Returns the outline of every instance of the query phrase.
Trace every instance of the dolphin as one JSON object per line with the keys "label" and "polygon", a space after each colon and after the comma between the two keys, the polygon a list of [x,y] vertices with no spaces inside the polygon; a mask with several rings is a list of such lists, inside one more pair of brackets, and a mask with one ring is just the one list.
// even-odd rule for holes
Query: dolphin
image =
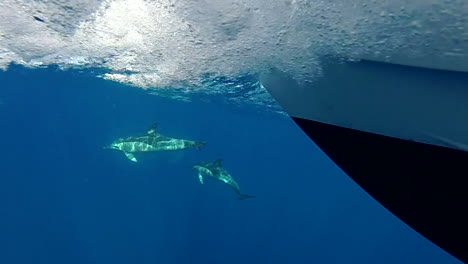
{"label": "dolphin", "polygon": [[239,200],[242,200],[250,198],[254,198],[254,196],[243,194],[241,192],[239,186],[229,173],[222,167],[222,159],[218,159],[211,162],[205,162],[193,165],[193,169],[197,170],[199,180],[202,185],[204,182],[203,176],[212,177],[217,179],[229,185],[237,194]]}
{"label": "dolphin", "polygon": [[153,124],[150,128],[144,135],[138,136],[132,136],[124,138],[119,138],[103,149],[112,149],[122,151],[130,161],[138,162],[133,153],[140,152],[150,152],[172,150],[177,150],[189,148],[194,148],[201,149],[206,143],[206,142],[172,138],[164,136],[158,133],[157,128],[157,124]]}

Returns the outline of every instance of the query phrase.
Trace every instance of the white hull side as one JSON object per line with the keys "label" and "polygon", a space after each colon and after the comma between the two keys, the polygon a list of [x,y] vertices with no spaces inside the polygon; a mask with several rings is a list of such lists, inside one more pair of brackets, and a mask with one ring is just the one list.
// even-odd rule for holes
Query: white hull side
{"label": "white hull side", "polygon": [[274,70],[261,76],[261,82],[290,116],[317,121],[325,123],[377,134],[468,151],[468,74],[460,72],[441,71],[426,69],[363,61],[365,62],[335,63],[328,63],[324,64],[323,76],[317,78],[314,82],[304,85],[300,85],[284,73]]}

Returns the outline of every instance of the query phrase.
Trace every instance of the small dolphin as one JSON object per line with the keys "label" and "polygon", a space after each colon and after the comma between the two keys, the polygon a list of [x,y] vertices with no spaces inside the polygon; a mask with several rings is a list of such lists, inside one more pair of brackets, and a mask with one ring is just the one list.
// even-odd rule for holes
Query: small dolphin
{"label": "small dolphin", "polygon": [[229,173],[223,168],[221,163],[223,159],[218,159],[212,162],[204,162],[199,164],[195,164],[192,168],[198,172],[198,177],[202,185],[204,183],[203,176],[212,177],[217,179],[229,185],[238,195],[240,200],[242,200],[250,198],[254,198],[254,196],[247,195],[241,193],[239,186]]}
{"label": "small dolphin", "polygon": [[104,147],[104,149],[112,149],[122,151],[130,161],[137,162],[137,160],[132,153],[139,152],[150,152],[170,150],[177,150],[189,148],[195,148],[199,149],[205,145],[205,142],[188,140],[183,139],[179,139],[167,137],[162,135],[157,132],[157,124],[153,124],[150,128],[144,135],[140,136],[132,136],[125,138],[120,138],[112,142],[110,146]]}

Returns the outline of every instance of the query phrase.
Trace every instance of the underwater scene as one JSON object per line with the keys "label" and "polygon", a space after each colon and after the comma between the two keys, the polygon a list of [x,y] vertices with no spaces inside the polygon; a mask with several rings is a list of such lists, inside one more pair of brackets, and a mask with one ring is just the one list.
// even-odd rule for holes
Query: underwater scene
{"label": "underwater scene", "polygon": [[[286,116],[259,110],[254,107],[223,104],[220,98],[213,97],[193,98],[192,102],[178,101],[149,94],[142,90],[89,76],[82,72],[65,72],[55,69],[27,69],[13,65],[9,70],[0,73],[2,138],[0,190],[2,216],[0,220],[0,263],[289,263],[460,263],[407,226],[374,200],[349,178]],[[112,145],[121,146],[125,141],[130,152],[106,149]],[[126,157],[125,153],[136,158],[137,163]],[[246,195],[256,196],[250,199],[238,200]],[[151,135],[164,135],[161,141]]]}
{"label": "underwater scene", "polygon": [[[207,264],[306,263],[417,263],[463,263],[414,230],[372,197],[341,169],[308,137],[262,84],[261,75],[273,69],[286,73],[299,84],[311,84],[317,76],[323,77],[323,62],[330,59],[353,62],[363,58],[390,58],[401,48],[411,53],[405,59],[421,59],[423,43],[436,39],[442,47],[458,34],[447,34],[443,39],[430,30],[443,17],[453,22],[445,31],[454,33],[467,23],[463,15],[466,3],[456,0],[439,14],[441,1],[407,3],[352,1],[184,1],[168,0],[154,1],[134,0],[26,1],[0,0],[0,226],[0,264],[92,264],[111,263],[166,264],[199,263]],[[463,53],[458,46],[467,42],[457,42],[448,57],[447,65],[456,65]],[[413,18],[428,15],[430,23]]]}

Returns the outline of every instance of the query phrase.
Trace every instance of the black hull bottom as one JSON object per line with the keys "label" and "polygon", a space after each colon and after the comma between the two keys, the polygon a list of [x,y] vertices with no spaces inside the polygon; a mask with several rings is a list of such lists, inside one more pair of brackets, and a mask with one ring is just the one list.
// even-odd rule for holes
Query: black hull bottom
{"label": "black hull bottom", "polygon": [[368,193],[400,219],[422,235],[463,262],[468,263],[468,153],[463,151],[388,137],[326,124],[299,118],[292,118],[304,131],[335,163]]}

